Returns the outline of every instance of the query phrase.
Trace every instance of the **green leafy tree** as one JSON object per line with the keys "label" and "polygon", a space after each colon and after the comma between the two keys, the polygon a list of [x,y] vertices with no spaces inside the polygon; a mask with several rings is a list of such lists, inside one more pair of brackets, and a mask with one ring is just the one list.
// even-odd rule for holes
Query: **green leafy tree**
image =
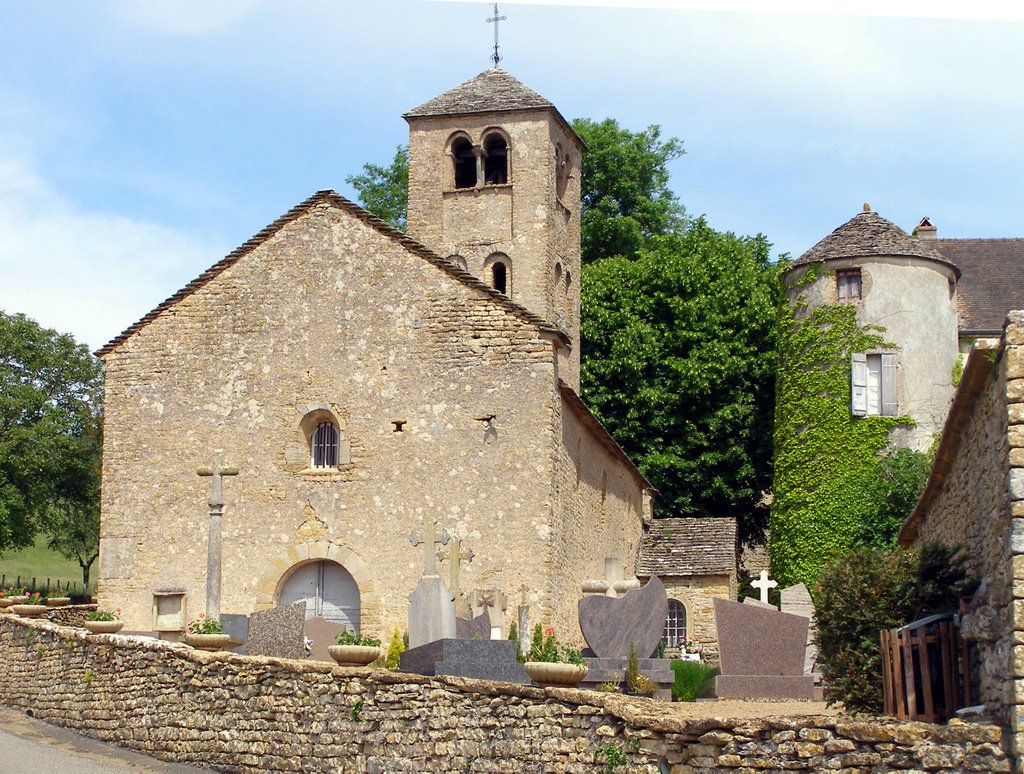
{"label": "green leafy tree", "polygon": [[98,497],[98,471],[96,467],[98,406],[101,384],[101,366],[84,345],[77,344],[71,336],[45,329],[22,314],[10,315],[0,312],[0,550],[28,546],[39,529],[47,526],[47,514],[68,506],[88,512]]}
{"label": "green leafy tree", "polygon": [[717,232],[699,218],[677,235],[655,239],[632,260],[611,257],[585,266],[582,281],[582,392],[595,413],[660,492],[659,509],[674,515],[739,515],[742,535],[753,538],[763,529],[765,516],[755,506],[770,483],[771,432],[775,359],[776,270],[769,262],[769,245],[762,237],[748,238]]}
{"label": "green leafy tree", "polygon": [[399,145],[391,162],[386,167],[369,163],[364,164],[362,174],[347,177],[346,182],[354,187],[359,195],[359,202],[363,207],[401,231],[405,232],[408,195],[408,147]]}
{"label": "green leafy tree", "polygon": [[932,465],[932,456],[907,449],[898,449],[879,459],[870,477],[864,485],[863,494],[864,500],[872,505],[861,521],[859,533],[855,541],[857,545],[885,548],[895,547],[898,534],[903,523],[913,510],[927,481]]}
{"label": "green leafy tree", "polygon": [[653,125],[640,132],[632,132],[619,126],[618,122],[610,118],[599,122],[583,118],[572,121],[572,127],[589,148],[584,158],[581,185],[581,227],[582,261],[586,263],[612,256],[634,257],[651,237],[680,232],[686,223],[685,210],[669,187],[668,163],[684,154],[682,142],[676,138],[662,140],[660,126]]}

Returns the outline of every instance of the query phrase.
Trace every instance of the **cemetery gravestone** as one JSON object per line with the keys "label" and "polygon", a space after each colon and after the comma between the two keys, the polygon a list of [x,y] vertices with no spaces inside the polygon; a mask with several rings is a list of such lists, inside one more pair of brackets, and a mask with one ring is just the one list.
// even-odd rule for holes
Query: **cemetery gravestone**
{"label": "cemetery gravestone", "polygon": [[334,644],[337,635],[349,628],[343,623],[324,619],[319,617],[305,619],[303,629],[304,637],[312,640],[311,651],[309,658],[319,661],[334,662],[327,648]]}
{"label": "cemetery gravestone", "polygon": [[236,614],[222,614],[220,618],[224,633],[231,637],[232,642],[242,643],[231,647],[229,649],[236,653],[243,654],[247,654],[247,645],[249,625],[248,616]]}
{"label": "cemetery gravestone", "polygon": [[815,635],[814,606],[813,601],[805,585],[801,583],[781,590],[781,612],[802,616],[808,619],[808,635],[805,651],[804,674],[813,674],[817,659],[817,651],[814,641]]}
{"label": "cemetery gravestone", "polygon": [[247,650],[248,654],[284,658],[301,659],[305,657],[303,627],[306,611],[306,601],[300,601],[290,605],[253,613],[249,618]]}
{"label": "cemetery gravestone", "polygon": [[416,648],[438,639],[455,638],[457,633],[455,611],[452,596],[437,572],[434,544],[439,543],[446,546],[450,538],[446,530],[437,533],[434,521],[428,517],[425,521],[423,539],[416,531],[410,534],[409,539],[413,546],[425,545],[425,567],[424,572],[410,598],[409,619],[409,649]]}

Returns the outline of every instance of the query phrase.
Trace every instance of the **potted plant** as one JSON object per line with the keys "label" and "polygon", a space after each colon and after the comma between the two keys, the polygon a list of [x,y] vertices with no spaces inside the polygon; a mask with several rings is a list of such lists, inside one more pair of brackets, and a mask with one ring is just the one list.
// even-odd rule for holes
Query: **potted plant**
{"label": "potted plant", "polygon": [[71,604],[71,598],[63,591],[59,589],[48,591],[45,595],[45,605],[50,608],[66,606]]}
{"label": "potted plant", "polygon": [[533,681],[541,687],[556,686],[575,686],[586,676],[588,669],[579,650],[562,645],[558,641],[553,626],[542,630],[541,625],[537,624],[534,629],[531,645],[524,667]]}
{"label": "potted plant", "polygon": [[7,587],[0,591],[0,613],[7,614],[12,613],[11,607],[15,604],[25,601],[26,597],[22,597],[22,590],[11,587]]}
{"label": "potted plant", "polygon": [[208,651],[217,651],[229,643],[230,636],[224,633],[222,625],[219,619],[200,614],[198,618],[190,620],[182,633],[185,643],[197,649]]}
{"label": "potted plant", "polygon": [[328,647],[328,651],[331,656],[339,665],[350,666],[365,666],[377,660],[380,655],[380,640],[368,637],[353,631],[342,631],[336,637],[336,644]]}
{"label": "potted plant", "polygon": [[43,601],[40,592],[32,592],[25,597],[19,597],[19,599],[24,599],[24,601],[16,603],[11,607],[15,614],[24,617],[34,618],[42,615],[47,609]]}
{"label": "potted plant", "polygon": [[119,618],[120,609],[119,608],[114,611],[108,611],[99,609],[88,612],[86,618],[83,622],[83,627],[93,634],[110,634],[118,632],[125,624]]}

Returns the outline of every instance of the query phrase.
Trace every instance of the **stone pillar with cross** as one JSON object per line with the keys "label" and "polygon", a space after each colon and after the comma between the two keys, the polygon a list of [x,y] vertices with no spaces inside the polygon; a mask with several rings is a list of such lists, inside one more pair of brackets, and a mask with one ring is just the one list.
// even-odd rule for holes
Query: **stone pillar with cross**
{"label": "stone pillar with cross", "polygon": [[442,560],[450,560],[449,589],[452,595],[457,616],[468,618],[470,614],[470,606],[462,594],[459,576],[462,561],[471,562],[474,557],[474,553],[471,548],[465,551],[461,551],[461,539],[453,537],[447,550],[439,551],[437,557]]}
{"label": "stone pillar with cross", "polygon": [[442,528],[439,533],[433,517],[427,516],[424,520],[422,536],[414,530],[408,537],[413,547],[424,546],[424,572],[410,598],[408,634],[410,649],[441,639],[456,637],[456,618],[452,595],[437,572],[435,544],[447,545],[450,539],[448,532]]}
{"label": "stone pillar with cross", "polygon": [[760,601],[764,604],[771,604],[769,601],[769,590],[778,586],[778,582],[774,580],[769,579],[769,575],[766,570],[762,570],[757,580],[751,582],[751,586],[760,591]]}
{"label": "stone pillar with cross", "polygon": [[199,468],[196,472],[199,476],[212,478],[212,490],[209,500],[208,547],[206,582],[206,602],[205,615],[209,618],[220,619],[220,609],[222,552],[222,535],[221,522],[224,510],[223,487],[222,480],[224,476],[236,476],[239,472],[237,467],[223,467],[221,452],[216,452],[212,466]]}

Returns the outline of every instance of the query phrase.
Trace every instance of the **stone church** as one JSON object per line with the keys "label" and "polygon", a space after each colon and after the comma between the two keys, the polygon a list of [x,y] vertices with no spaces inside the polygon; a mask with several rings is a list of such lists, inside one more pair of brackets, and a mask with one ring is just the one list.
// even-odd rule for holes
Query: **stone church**
{"label": "stone church", "polygon": [[[217,462],[240,472],[223,481],[221,613],[246,614],[305,599],[310,611],[382,638],[406,627],[408,598],[423,571],[423,549],[412,546],[409,535],[435,524],[460,540],[459,586],[464,598],[477,591],[506,601],[506,629],[520,603],[529,604],[533,621],[549,622],[578,641],[577,605],[583,580],[603,577],[606,557],[616,557],[634,574],[641,534],[652,517],[653,489],[579,398],[580,163],[586,148],[554,105],[502,70],[495,67],[410,111],[408,236],[331,191],[317,192],[241,245],[100,350],[106,371],[99,603],[119,608],[128,628],[172,637],[186,620],[204,612],[207,577],[207,529],[211,479],[196,472]],[[440,573],[449,578],[451,545],[441,551]]]}

